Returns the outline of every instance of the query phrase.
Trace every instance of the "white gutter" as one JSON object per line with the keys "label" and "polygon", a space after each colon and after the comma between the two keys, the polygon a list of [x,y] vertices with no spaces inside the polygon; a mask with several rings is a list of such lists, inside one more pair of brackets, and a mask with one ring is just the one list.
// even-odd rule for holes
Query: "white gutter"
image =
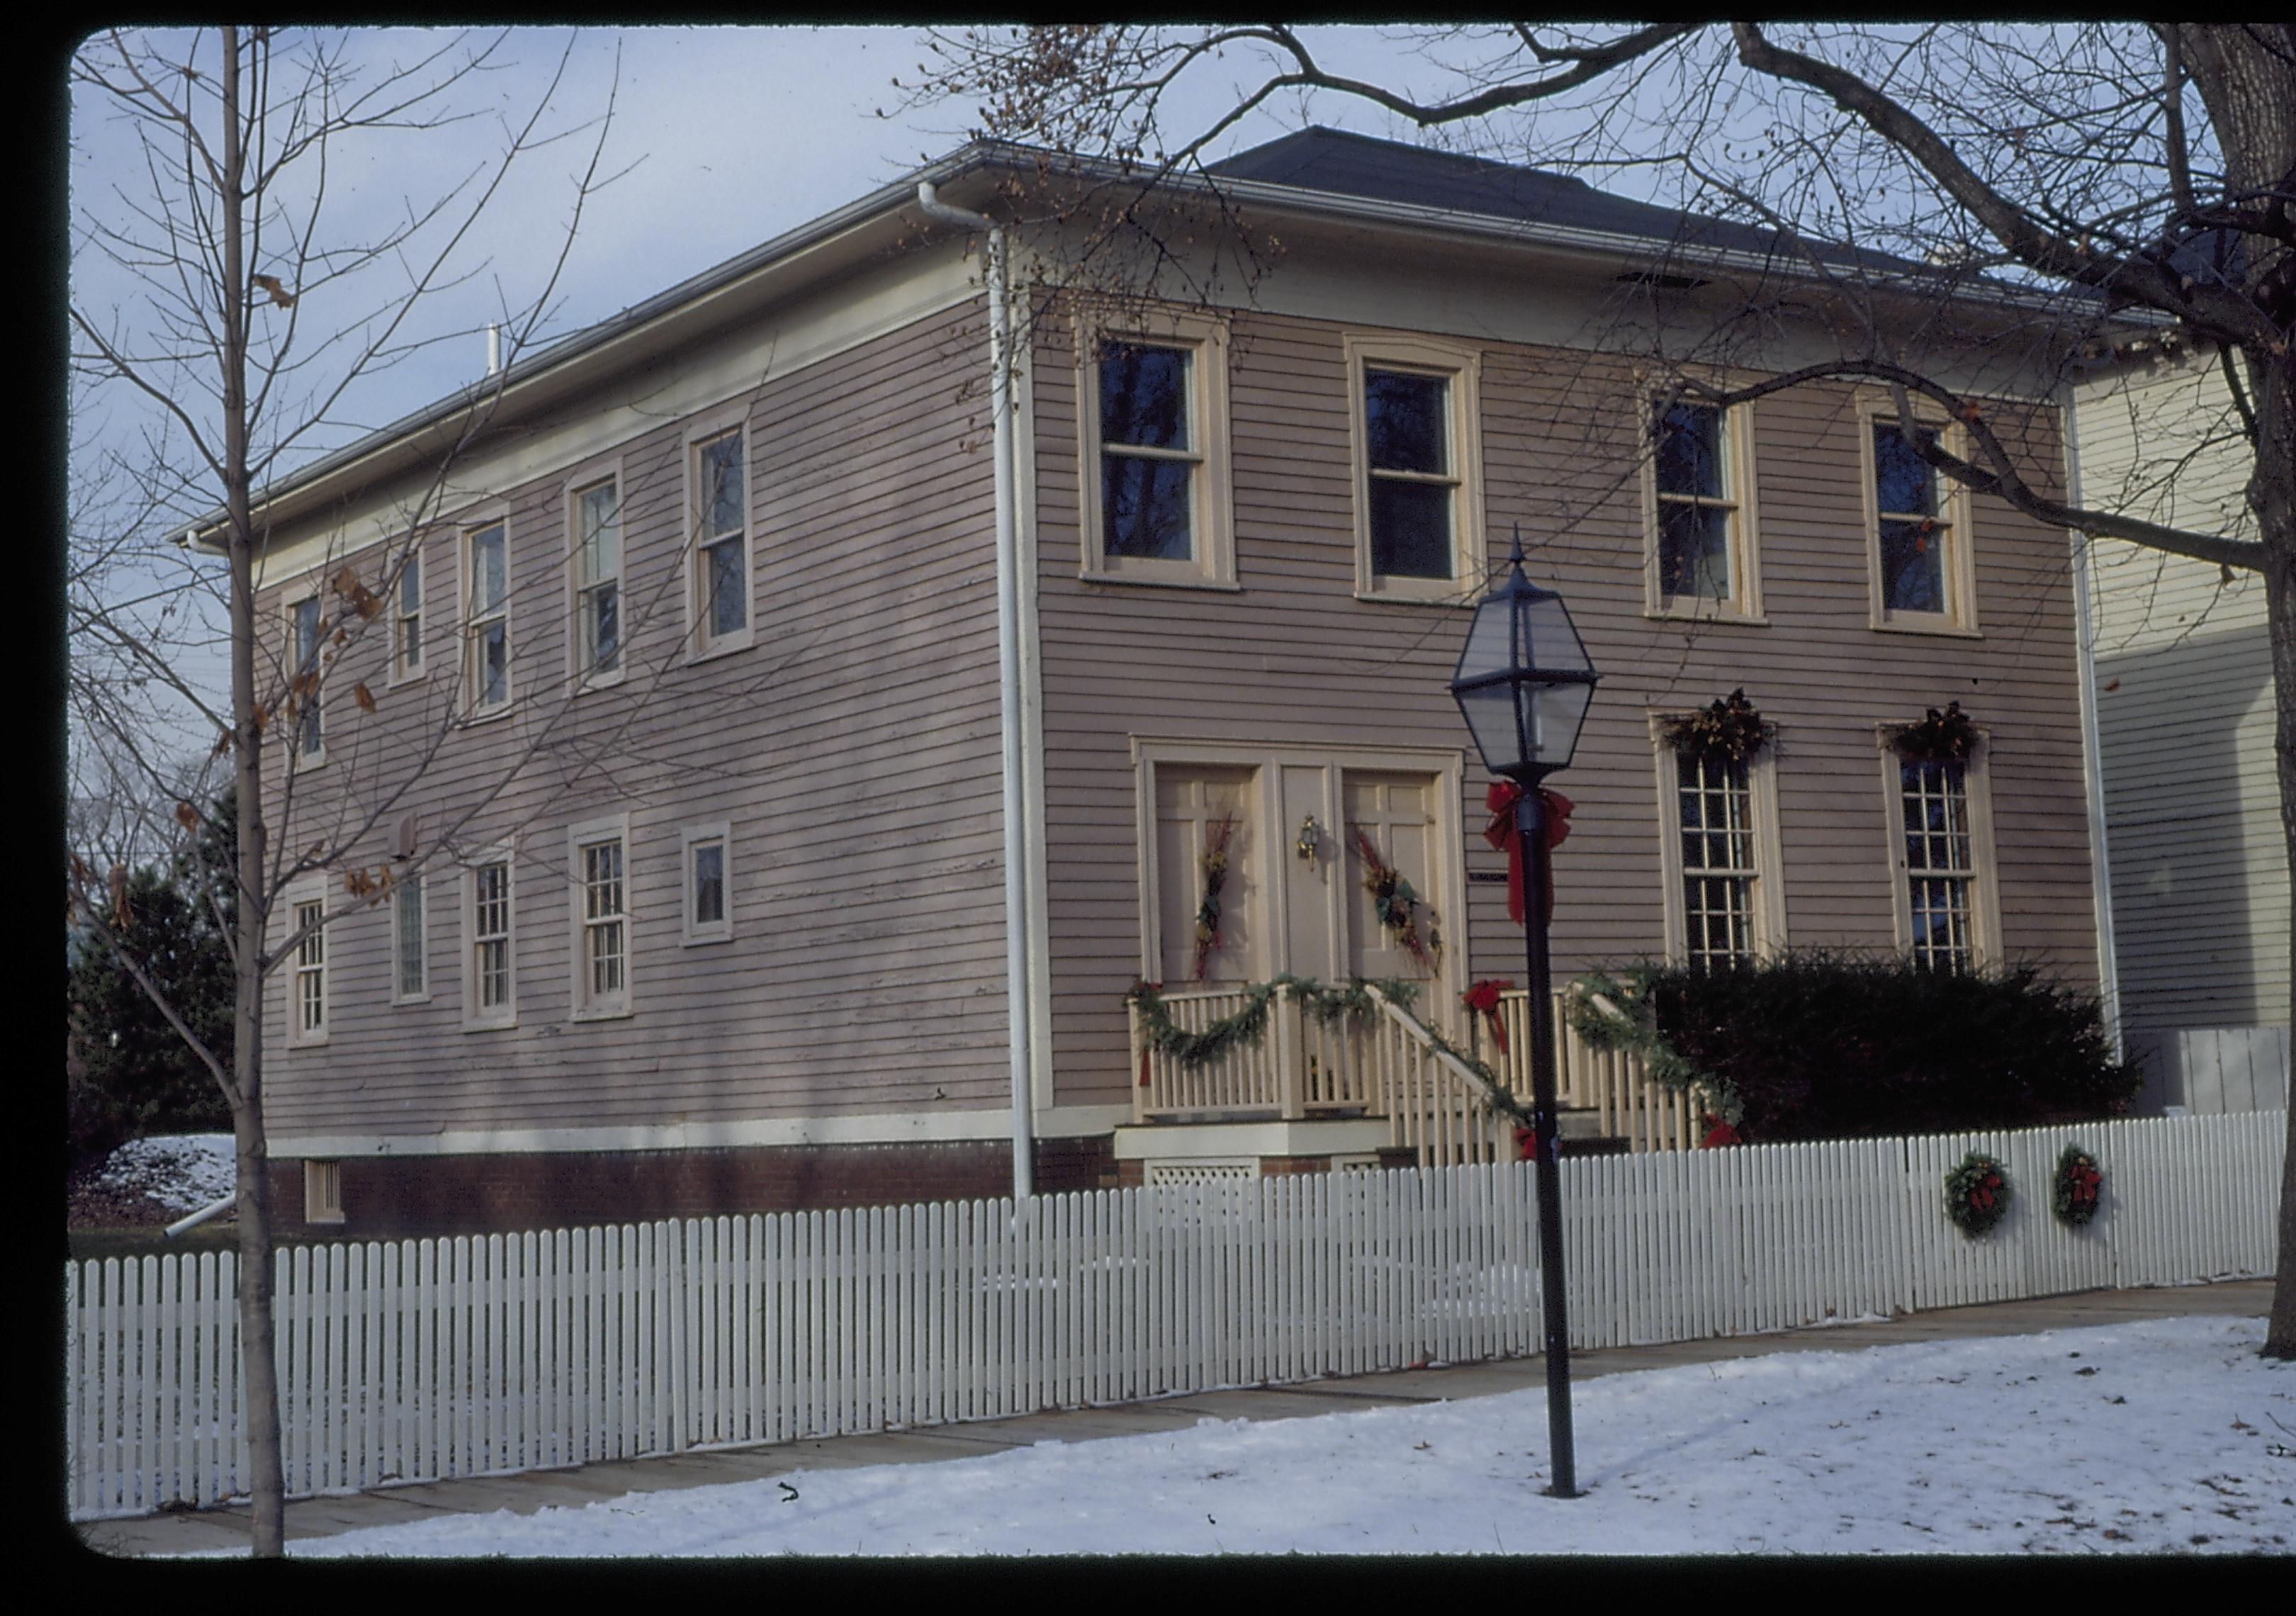
{"label": "white gutter", "polygon": [[[2083,738],[2084,778],[2092,857],[2093,895],[2098,931],[2099,985],[2106,1030],[2116,1061],[2126,1058],[2118,989],[2117,947],[2113,923],[2107,827],[2102,775],[2101,732],[2095,688],[2095,641],[2087,539],[2077,531],[2069,531],[2076,613],[2078,686]],[[2067,503],[2078,509],[2083,505],[2074,387],[2070,380],[2061,385],[2060,420],[2067,471]]]}
{"label": "white gutter", "polygon": [[1032,1120],[1030,1097],[1030,1029],[1026,886],[1028,838],[1022,763],[1019,617],[1020,578],[1013,448],[1011,338],[1007,299],[1004,231],[987,217],[939,201],[934,183],[919,180],[915,190],[920,208],[933,219],[985,232],[990,354],[997,595],[1009,1049],[1011,1074],[1013,1196],[1017,1204],[1032,1195]]}

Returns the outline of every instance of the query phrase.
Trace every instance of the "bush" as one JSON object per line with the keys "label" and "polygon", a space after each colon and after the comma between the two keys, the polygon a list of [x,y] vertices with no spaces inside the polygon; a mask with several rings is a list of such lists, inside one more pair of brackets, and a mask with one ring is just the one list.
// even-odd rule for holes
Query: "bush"
{"label": "bush", "polygon": [[[1744,1138],[1759,1143],[2046,1125],[2120,1113],[2142,1085],[2138,1067],[2112,1060],[2096,998],[2047,980],[2030,964],[1971,974],[1937,972],[1901,961],[1809,950],[1757,965],[1708,974],[1649,965],[1587,980],[1636,1018],[1652,1075],[1664,1082],[1702,1082]],[[1637,1038],[1583,1007],[1573,1017],[1596,1042],[1632,1045]]]}

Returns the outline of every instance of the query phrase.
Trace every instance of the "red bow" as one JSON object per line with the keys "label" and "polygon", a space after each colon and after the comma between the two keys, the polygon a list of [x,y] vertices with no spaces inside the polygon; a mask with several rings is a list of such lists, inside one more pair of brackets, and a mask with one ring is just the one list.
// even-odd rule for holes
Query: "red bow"
{"label": "red bow", "polygon": [[1705,1130],[1700,1144],[1700,1149],[1713,1149],[1741,1143],[1741,1136],[1734,1127],[1710,1114],[1702,1116],[1702,1125]]}
{"label": "red bow", "polygon": [[[1521,840],[1514,827],[1514,808],[1523,797],[1522,787],[1512,781],[1493,781],[1487,795],[1487,808],[1493,816],[1484,833],[1488,843],[1508,853],[1508,915],[1513,921],[1521,924],[1525,914],[1523,872],[1521,862]],[[1544,919],[1551,923],[1553,912],[1552,850],[1568,838],[1570,816],[1575,805],[1568,799],[1541,786],[1538,792],[1546,812],[1544,842],[1539,853]]]}
{"label": "red bow", "polygon": [[1487,979],[1476,981],[1461,997],[1467,1011],[1487,1017],[1497,1051],[1503,1055],[1510,1052],[1505,1023],[1500,1013],[1501,994],[1512,987],[1511,979]]}

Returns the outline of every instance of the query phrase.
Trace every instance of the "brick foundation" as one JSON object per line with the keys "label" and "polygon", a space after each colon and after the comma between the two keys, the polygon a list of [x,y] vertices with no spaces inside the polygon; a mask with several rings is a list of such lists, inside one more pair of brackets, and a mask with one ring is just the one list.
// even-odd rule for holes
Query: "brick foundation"
{"label": "brick foundation", "polygon": [[[631,1152],[549,1153],[349,1158],[340,1162],[343,1222],[306,1222],[303,1161],[281,1159],[271,1165],[274,1204],[280,1235],[325,1240],[505,1232],[663,1218],[998,1197],[1011,1191],[1011,1147],[996,1141]],[[1101,1137],[1037,1139],[1034,1152],[1035,1185],[1046,1193],[1108,1187],[1118,1182],[1111,1139]]]}

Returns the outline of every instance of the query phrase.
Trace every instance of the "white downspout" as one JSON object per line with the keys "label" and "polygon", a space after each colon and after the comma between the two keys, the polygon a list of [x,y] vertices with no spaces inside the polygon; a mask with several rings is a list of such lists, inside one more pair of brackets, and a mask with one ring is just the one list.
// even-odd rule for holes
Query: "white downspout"
{"label": "white downspout", "polygon": [[[2087,539],[2078,532],[2069,532],[2076,612],[2078,685],[2083,735],[2084,776],[2092,854],[2094,900],[2097,922],[2100,994],[2108,1037],[2116,1060],[2126,1059],[2118,988],[2117,947],[2113,923],[2107,827],[2102,774],[2102,752],[2095,668],[2095,634]],[[2067,471],[2067,503],[2079,509],[2083,504],[2074,388],[2070,379],[2062,385],[2059,408]]]}
{"label": "white downspout", "polygon": [[1017,1204],[1032,1195],[1032,1120],[1029,1088],[1029,1015],[1026,914],[1026,826],[1022,769],[1019,619],[1020,580],[1013,449],[1012,388],[1004,232],[988,217],[939,201],[933,183],[917,184],[918,204],[931,219],[986,232],[994,470],[1008,1009],[1013,1132],[1013,1194]]}

